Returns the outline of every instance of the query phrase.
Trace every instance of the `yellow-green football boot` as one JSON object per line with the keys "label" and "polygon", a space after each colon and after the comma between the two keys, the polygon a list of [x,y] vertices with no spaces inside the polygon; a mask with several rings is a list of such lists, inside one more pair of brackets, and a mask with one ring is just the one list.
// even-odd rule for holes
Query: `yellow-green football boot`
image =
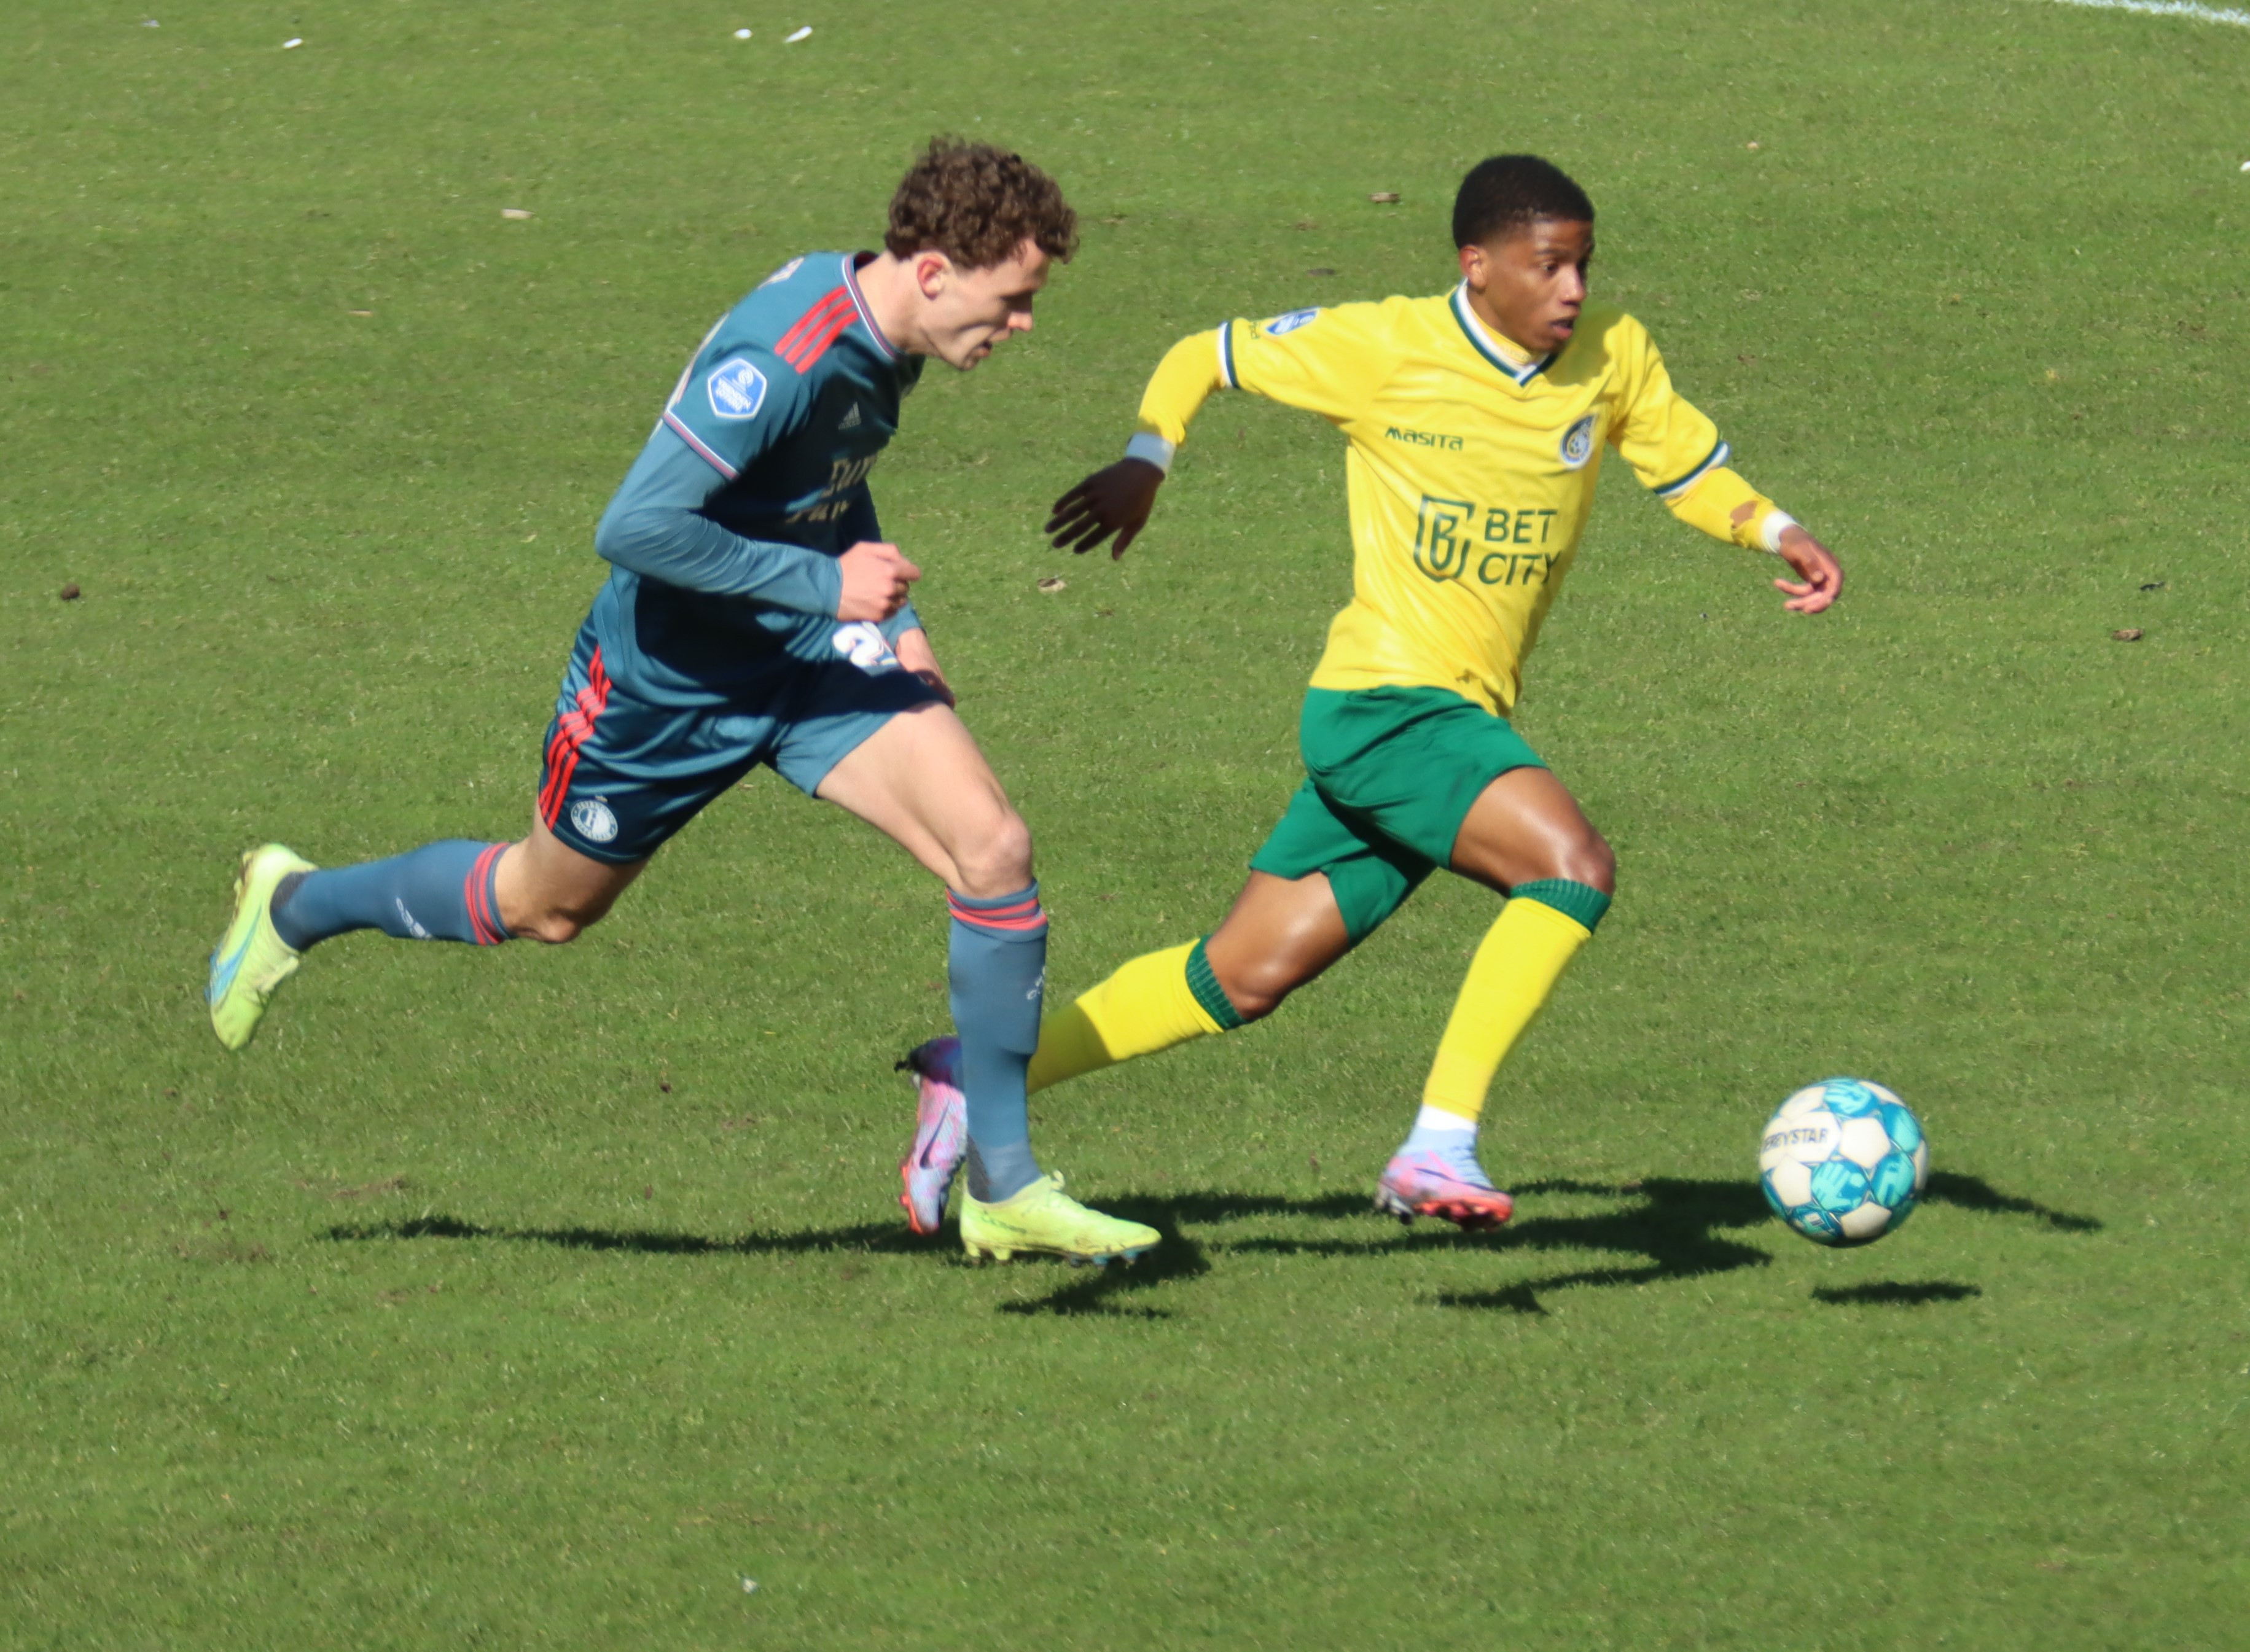
{"label": "yellow-green football boot", "polygon": [[284,846],[271,843],[244,854],[236,882],[234,914],[228,930],[211,956],[207,1002],[215,1033],[227,1049],[238,1051],[251,1042],[274,991],[298,968],[302,954],[282,940],[273,923],[270,906],[276,886],[287,876],[316,869]]}
{"label": "yellow-green football boot", "polygon": [[1063,1194],[1063,1176],[1051,1172],[1004,1201],[986,1204],[963,1193],[959,1220],[963,1244],[971,1260],[995,1259],[1004,1263],[1024,1253],[1055,1255],[1077,1263],[1103,1264],[1120,1257],[1128,1263],[1160,1242],[1156,1229],[1089,1209]]}

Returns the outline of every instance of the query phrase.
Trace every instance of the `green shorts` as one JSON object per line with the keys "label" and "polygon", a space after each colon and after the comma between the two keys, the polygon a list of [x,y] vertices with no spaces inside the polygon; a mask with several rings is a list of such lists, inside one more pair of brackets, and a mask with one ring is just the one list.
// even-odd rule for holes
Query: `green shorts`
{"label": "green shorts", "polygon": [[1354,945],[1379,927],[1434,868],[1446,864],[1469,809],[1494,779],[1515,768],[1546,767],[1508,720],[1450,691],[1429,687],[1384,687],[1361,691],[1308,690],[1301,719],[1301,747],[1308,774],[1280,823],[1250,863],[1252,870],[1291,880],[1326,873]]}

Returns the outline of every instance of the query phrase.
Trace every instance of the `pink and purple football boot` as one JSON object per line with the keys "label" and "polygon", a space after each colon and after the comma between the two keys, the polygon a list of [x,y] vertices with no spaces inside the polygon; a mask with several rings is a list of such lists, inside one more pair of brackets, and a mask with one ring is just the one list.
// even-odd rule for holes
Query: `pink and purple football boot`
{"label": "pink and purple football boot", "polygon": [[902,1188],[898,1202],[906,1209],[913,1233],[933,1236],[941,1229],[951,1183],[967,1150],[965,1100],[960,1080],[960,1041],[950,1035],[926,1042],[910,1052],[897,1068],[915,1074],[918,1084],[917,1128],[911,1150],[900,1166]]}
{"label": "pink and purple football boot", "polygon": [[1440,1217],[1467,1231],[1491,1230],[1508,1222],[1514,1209],[1511,1195],[1493,1187],[1475,1156],[1474,1135],[1463,1131],[1460,1142],[1437,1148],[1403,1148],[1391,1158],[1379,1180],[1374,1201],[1375,1208],[1410,1224],[1416,1215]]}

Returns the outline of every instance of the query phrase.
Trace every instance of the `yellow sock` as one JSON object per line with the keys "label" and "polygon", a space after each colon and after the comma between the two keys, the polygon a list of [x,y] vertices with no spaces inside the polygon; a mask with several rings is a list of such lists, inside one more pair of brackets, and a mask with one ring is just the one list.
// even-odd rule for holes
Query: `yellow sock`
{"label": "yellow sock", "polygon": [[[1591,926],[1536,898],[1510,898],[1476,952],[1442,1038],[1424,1090],[1423,1104],[1458,1116],[1473,1126],[1480,1115],[1493,1078],[1511,1047],[1549,996],[1572,957],[1591,934]],[[1608,902],[1588,889],[1605,908]]]}
{"label": "yellow sock", "polygon": [[[1045,1015],[1027,1077],[1029,1091],[1037,1091],[1064,1080],[1241,1024],[1204,960],[1201,940],[1135,958],[1068,1006]],[[1225,1017],[1213,1013],[1215,1006],[1225,1006]]]}

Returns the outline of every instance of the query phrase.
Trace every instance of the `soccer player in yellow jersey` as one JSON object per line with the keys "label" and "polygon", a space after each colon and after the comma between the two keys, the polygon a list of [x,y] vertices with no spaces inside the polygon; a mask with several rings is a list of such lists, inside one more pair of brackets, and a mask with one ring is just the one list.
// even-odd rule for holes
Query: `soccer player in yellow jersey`
{"label": "soccer player in yellow jersey", "polygon": [[[1303,706],[1300,740],[1308,774],[1221,926],[1206,939],[1138,958],[1043,1022],[1029,1080],[1032,1090],[1261,1018],[1363,940],[1439,864],[1495,890],[1506,902],[1475,954],[1425,1084],[1418,1122],[1378,1180],[1377,1208],[1488,1229],[1512,1214],[1476,1158],[1477,1122],[1499,1065],[1612,903],[1615,857],[1566,789],[1509,724],[1525,659],[1580,545],[1604,449],[1612,445],[1675,515],[1722,540],[1778,555],[1798,577],[1776,580],[1791,611],[1817,614],[1834,602],[1842,582],[1836,558],[1727,465],[1730,451],[1709,419],[1675,391],[1649,334],[1623,311],[1586,302],[1595,210],[1579,186],[1544,160],[1510,155],[1482,162],[1463,181],[1453,211],[1461,283],[1444,296],[1348,304],[1227,325],[1181,341],[1149,384],[1126,457],[1064,494],[1049,525],[1057,543],[1083,553],[1114,535],[1121,555],[1142,529],[1192,417],[1212,390],[1236,388],[1321,414],[1343,430],[1355,564],[1353,600],[1335,619]],[[942,1125],[956,1094],[949,1041],[935,1041],[909,1058],[921,1078],[921,1131],[903,1170],[917,1228],[935,1228],[951,1174]]]}

